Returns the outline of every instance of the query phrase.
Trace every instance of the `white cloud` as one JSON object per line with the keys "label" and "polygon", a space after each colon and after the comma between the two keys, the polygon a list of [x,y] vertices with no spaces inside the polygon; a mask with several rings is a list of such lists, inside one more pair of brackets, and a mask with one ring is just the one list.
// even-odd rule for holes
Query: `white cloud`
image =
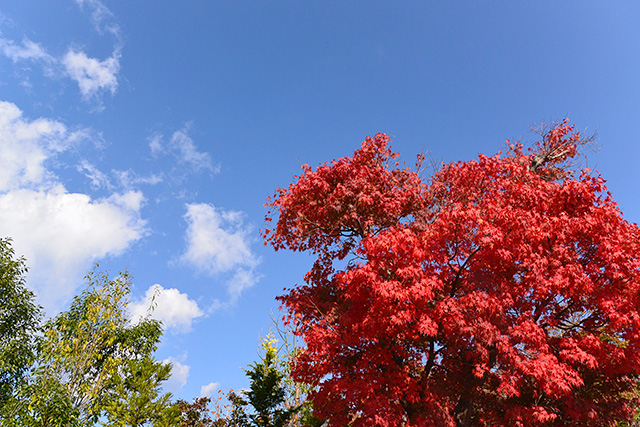
{"label": "white cloud", "polygon": [[151,152],[151,153],[154,157],[164,152],[163,143],[161,134],[155,133],[149,139],[149,145]]}
{"label": "white cloud", "polygon": [[25,121],[22,117],[22,112],[14,103],[0,102],[0,159],[2,159],[2,168],[0,168],[0,192],[21,187],[41,184],[45,181],[51,179],[51,175],[46,169],[44,164],[47,159],[59,152],[63,151],[70,145],[69,138],[69,133],[64,125],[59,122],[42,118],[31,121]]}
{"label": "white cloud", "polygon": [[76,170],[84,175],[90,180],[91,187],[95,189],[99,189],[103,188],[109,190],[113,190],[114,186],[126,190],[130,190],[140,185],[155,185],[160,183],[164,180],[162,174],[152,174],[144,176],[140,176],[134,170],[124,170],[112,169],[109,174],[103,172],[85,158],[76,165]]}
{"label": "white cloud", "polygon": [[145,199],[141,191],[128,191],[124,193],[114,193],[106,200],[111,203],[120,207],[126,211],[137,213],[141,210],[142,206],[144,205]]}
{"label": "white cloud", "polygon": [[[41,188],[57,183],[57,178],[47,167],[47,163],[57,155],[87,140],[100,144],[103,142],[100,135],[97,135],[89,129],[83,129],[71,131],[61,122],[49,119],[41,118],[30,120],[24,119],[22,111],[13,103],[0,101],[0,159],[2,166],[0,170],[0,192],[20,188]],[[98,172],[93,167],[93,173]],[[92,168],[87,162],[88,168]]]}
{"label": "white cloud", "polygon": [[160,174],[153,174],[146,176],[140,176],[135,172],[131,170],[112,170],[112,172],[115,176],[118,181],[123,188],[128,189],[136,185],[144,184],[147,185],[155,185],[161,183],[163,180],[163,176]]}
{"label": "white cloud", "polygon": [[118,85],[117,77],[116,76],[120,68],[120,52],[117,50],[108,58],[102,61],[87,56],[84,52],[71,49],[67,53],[63,58],[62,62],[68,75],[77,82],[81,93],[84,100],[92,99],[99,92],[103,90],[109,90],[113,96],[116,92]]}
{"label": "white cloud", "polygon": [[72,295],[92,262],[106,256],[118,256],[146,234],[146,222],[139,216],[144,200],[142,193],[134,191],[113,194],[108,198],[94,199],[84,194],[68,192],[48,165],[57,155],[71,147],[80,138],[86,137],[86,132],[72,133],[62,123],[42,118],[30,121],[22,118],[22,111],[12,103],[0,102],[0,157],[2,164],[0,171],[0,236],[13,238],[16,252],[26,257],[29,268],[29,283],[38,293],[39,301],[48,310],[60,308]]}
{"label": "white cloud", "polygon": [[[107,91],[114,95],[118,87],[117,75],[120,69],[121,48],[120,43],[117,44],[112,55],[104,60],[89,57],[85,52],[71,48],[60,58],[50,55],[41,45],[26,38],[19,44],[10,39],[0,38],[0,53],[9,58],[14,62],[29,60],[38,62],[44,66],[45,74],[50,77],[57,77],[64,74],[77,82],[83,101],[88,101],[96,97],[100,92]],[[29,87],[30,83],[26,80],[21,83]]]}
{"label": "white cloud", "polygon": [[95,167],[95,166],[85,159],[84,159],[75,167],[79,172],[84,174],[91,182],[91,186],[94,188],[112,188],[110,181],[107,175]]}
{"label": "white cloud", "polygon": [[[96,31],[101,34],[107,32],[116,37],[112,55],[104,60],[100,60],[89,56],[84,51],[70,46],[63,56],[49,54],[42,45],[24,37],[21,44],[0,36],[0,54],[10,58],[13,63],[21,61],[34,61],[40,63],[44,68],[45,75],[54,78],[65,76],[69,77],[77,83],[83,100],[87,101],[95,99],[99,93],[107,91],[114,95],[118,87],[118,80],[117,76],[120,70],[120,61],[123,44],[119,26],[115,23],[113,13],[99,0],[76,0],[76,2],[83,10],[85,5],[91,12],[91,20]],[[31,84],[28,77],[24,77],[20,84],[31,91]],[[98,109],[102,109],[99,102]]]}
{"label": "white cloud", "polygon": [[[126,208],[110,199],[94,200],[84,194],[66,192],[61,184],[48,190],[36,191],[27,189],[13,190],[0,196],[0,235],[13,237],[16,252],[24,255],[30,268],[29,282],[37,291],[40,303],[49,308],[60,306],[70,298],[78,285],[78,279],[93,261],[108,256],[114,256],[122,253],[145,234],[145,222],[139,218],[137,210]],[[125,199],[137,196],[125,194],[118,196]]]}
{"label": "white cloud", "polygon": [[191,328],[193,320],[204,315],[196,302],[190,299],[186,293],[181,293],[178,289],[172,288],[166,289],[157,284],[148,289],[145,295],[141,300],[132,303],[129,307],[132,319],[135,322],[147,315],[149,308],[155,305],[151,313],[151,318],[161,321],[166,329],[181,332],[188,332]]}
{"label": "white cloud", "polygon": [[217,382],[212,382],[208,384],[201,387],[200,392],[200,397],[214,397],[215,391],[219,390],[220,384]]}
{"label": "white cloud", "polygon": [[164,360],[163,359],[163,363],[172,363],[172,369],[170,378],[164,383],[163,388],[165,392],[176,393],[182,389],[187,382],[190,370],[190,366],[182,363],[186,357],[184,356],[179,359],[178,358],[170,357]]}
{"label": "white cloud", "polygon": [[179,154],[178,159],[183,162],[188,164],[198,169],[208,169],[212,171],[214,170],[210,154],[208,153],[202,153],[197,150],[192,140],[188,135],[188,126],[175,132],[172,136],[169,145],[173,149]]}
{"label": "white cloud", "polygon": [[259,280],[253,271],[260,262],[259,257],[250,249],[251,235],[251,229],[243,224],[244,213],[234,211],[226,211],[209,204],[186,204],[187,212],[185,216],[188,226],[186,234],[187,248],[181,258],[182,262],[210,275],[218,275],[222,273],[230,273],[232,277],[227,282],[227,288],[232,301],[236,300],[244,290],[254,285]]}
{"label": "white cloud", "polygon": [[239,298],[244,290],[251,287],[258,282],[259,278],[253,270],[254,269],[249,269],[239,268],[227,282],[227,288],[231,297],[231,301],[235,301]]}
{"label": "white cloud", "polygon": [[86,5],[92,9],[91,14],[92,22],[96,31],[101,34],[105,31],[112,33],[119,38],[120,36],[120,30],[118,25],[112,22],[105,22],[113,19],[113,14],[100,0],[75,0],[82,9]]}
{"label": "white cloud", "polygon": [[250,234],[250,229],[243,225],[243,213],[236,211],[226,211],[209,204],[203,203],[199,204],[187,204],[185,218],[188,224],[187,235],[187,249],[182,257],[183,261],[201,270],[215,274],[230,271],[240,267],[254,268],[259,262],[258,258],[251,250],[249,246]]}
{"label": "white cloud", "polygon": [[46,52],[46,51],[41,45],[26,38],[24,38],[21,45],[17,44],[11,40],[0,38],[0,51],[15,63],[21,60],[29,60],[42,61],[50,63],[56,62],[54,58]]}
{"label": "white cloud", "polygon": [[161,154],[167,153],[173,155],[181,165],[186,166],[196,171],[206,170],[212,173],[219,173],[219,165],[214,165],[213,161],[210,154],[205,152],[199,152],[192,139],[188,134],[191,125],[188,123],[181,129],[174,132],[168,142],[164,142],[161,134],[154,134],[149,139],[149,147],[153,156],[157,157]]}

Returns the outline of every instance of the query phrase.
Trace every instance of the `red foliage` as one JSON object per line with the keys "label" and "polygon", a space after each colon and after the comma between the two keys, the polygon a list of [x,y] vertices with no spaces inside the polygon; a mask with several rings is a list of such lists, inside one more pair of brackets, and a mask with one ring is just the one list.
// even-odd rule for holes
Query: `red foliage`
{"label": "red foliage", "polygon": [[305,339],[306,348],[296,360],[293,377],[318,386],[311,397],[316,412],[335,426],[435,426],[502,425],[525,426],[603,426],[629,417],[635,403],[626,392],[633,388],[640,373],[640,229],[625,221],[607,191],[602,178],[585,171],[576,179],[565,178],[556,164],[575,155],[576,133],[564,122],[548,132],[536,150],[526,155],[518,144],[505,156],[479,156],[478,160],[445,165],[425,185],[414,171],[399,168],[385,134],[366,139],[354,155],[313,169],[305,164],[302,175],[286,189],[280,189],[268,204],[277,218],[276,229],[263,232],[266,241],[275,247],[314,253],[318,258],[302,284],[280,297]]}

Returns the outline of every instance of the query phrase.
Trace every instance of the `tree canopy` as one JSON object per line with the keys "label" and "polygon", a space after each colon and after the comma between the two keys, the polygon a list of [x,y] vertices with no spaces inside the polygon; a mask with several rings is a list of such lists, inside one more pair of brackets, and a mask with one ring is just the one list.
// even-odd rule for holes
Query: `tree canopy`
{"label": "tree canopy", "polygon": [[[310,252],[317,257],[303,284],[293,288],[280,298],[307,345],[294,362],[293,378],[316,386],[310,396],[317,414],[337,426],[468,426],[472,425],[555,426],[603,426],[631,418],[636,402],[631,394],[640,373],[640,229],[623,218],[600,176],[585,169],[573,175],[567,165],[586,141],[566,120],[545,131],[539,144],[526,151],[520,143],[510,144],[507,152],[444,165],[427,181],[417,172],[400,165],[385,134],[368,137],[354,154],[314,168],[304,165],[302,174],[268,201],[273,228],[263,231],[266,242],[278,249]],[[424,157],[418,156],[418,168]]]}
{"label": "tree canopy", "polygon": [[0,416],[4,409],[12,405],[19,387],[32,364],[35,358],[36,342],[35,334],[38,329],[41,317],[41,308],[35,304],[33,292],[26,287],[24,276],[26,272],[25,258],[16,258],[9,239],[0,239]]}
{"label": "tree canopy", "polygon": [[[108,421],[108,425],[136,427],[167,419],[165,412],[170,404],[170,394],[162,393],[161,384],[170,376],[171,366],[155,360],[154,354],[162,333],[160,322],[147,318],[132,325],[127,308],[132,278],[125,272],[112,279],[107,274],[93,271],[87,277],[87,287],[81,294],[75,297],[69,310],[60,313],[41,326],[32,316],[26,325],[13,319],[9,329],[15,333],[20,326],[25,332],[37,331],[41,334],[37,348],[22,369],[24,373],[16,387],[13,400],[0,411],[0,425],[15,425],[39,427],[59,426],[72,427],[94,426],[99,422]],[[13,277],[20,278],[20,262],[16,262]],[[6,371],[4,365],[13,358],[2,355],[3,378]],[[33,337],[19,337],[22,346],[27,345]],[[21,305],[12,303],[13,311],[21,309]],[[24,299],[32,298],[32,294],[25,290]],[[26,307],[35,311],[34,306],[29,303]]]}
{"label": "tree canopy", "polygon": [[262,232],[267,243],[278,249],[311,252],[316,258],[303,283],[280,297],[296,335],[305,339],[301,348],[278,328],[283,343],[269,335],[263,340],[261,358],[246,369],[250,389],[226,394],[229,404],[212,412],[209,396],[173,403],[161,384],[170,377],[171,366],[154,358],[162,333],[161,323],[147,317],[133,324],[128,311],[131,277],[127,272],[113,277],[95,270],[86,276],[86,289],[74,298],[69,308],[41,324],[41,311],[25,284],[25,260],[14,255],[9,239],[0,239],[0,425],[86,427],[98,425],[172,427],[201,426],[396,426],[401,427],[532,426],[615,426],[632,420],[640,399],[640,229],[625,220],[598,172],[571,170],[581,145],[588,143],[566,120],[542,131],[542,140],[526,151],[521,143],[509,143],[507,152],[443,165],[427,180],[420,173],[425,156],[418,155],[416,170],[401,164],[384,133],[367,138],[353,155],[314,168],[304,165],[302,174],[268,201],[273,228]]}

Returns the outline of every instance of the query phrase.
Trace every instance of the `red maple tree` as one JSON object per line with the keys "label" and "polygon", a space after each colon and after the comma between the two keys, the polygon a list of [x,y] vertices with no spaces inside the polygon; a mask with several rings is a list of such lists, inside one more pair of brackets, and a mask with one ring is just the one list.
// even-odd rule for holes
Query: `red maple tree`
{"label": "red maple tree", "polygon": [[628,392],[636,386],[640,370],[640,229],[624,220],[600,176],[587,170],[573,176],[565,167],[584,141],[566,119],[544,133],[542,141],[528,152],[519,144],[511,144],[508,153],[445,165],[425,183],[417,173],[399,165],[384,133],[366,139],[354,154],[314,168],[307,166],[288,188],[279,189],[269,203],[268,221],[276,219],[275,227],[262,232],[266,242],[275,248],[311,252],[317,259],[301,284],[280,298],[307,344],[293,365],[294,378],[317,386],[311,397],[315,412],[334,426],[603,426],[631,418],[636,402]]}

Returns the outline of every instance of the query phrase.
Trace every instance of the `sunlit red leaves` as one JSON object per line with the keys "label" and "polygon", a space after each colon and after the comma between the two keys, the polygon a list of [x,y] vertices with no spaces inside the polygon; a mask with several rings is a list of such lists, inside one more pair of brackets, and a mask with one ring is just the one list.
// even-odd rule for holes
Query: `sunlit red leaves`
{"label": "sunlit red leaves", "polygon": [[368,137],[352,158],[342,158],[313,170],[307,165],[303,165],[303,173],[288,189],[278,189],[269,207],[278,218],[276,229],[264,233],[265,239],[277,249],[285,247],[295,250],[310,250],[315,253],[325,251],[333,245],[340,245],[341,238],[355,236],[361,237],[378,229],[395,225],[399,219],[411,213],[414,208],[420,205],[421,184],[417,176],[407,170],[390,167],[389,163],[398,156],[388,148],[389,138],[383,134],[378,134],[373,138]]}
{"label": "sunlit red leaves", "polygon": [[[600,178],[585,172],[577,179],[558,180],[563,174],[548,175],[549,169],[576,154],[571,147],[580,137],[566,121],[549,131],[534,154],[525,154],[515,145],[507,156],[479,156],[478,160],[445,165],[425,186],[414,172],[396,167],[385,134],[367,139],[353,157],[340,159],[313,170],[305,165],[303,173],[289,188],[278,191],[270,204],[278,225],[264,236],[274,247],[313,252],[319,257],[303,284],[281,297],[304,336],[307,347],[294,365],[294,376],[318,386],[312,397],[317,411],[334,425],[444,426],[453,425],[606,425],[627,415],[631,402],[625,393],[640,373],[640,233],[637,227],[624,221]],[[547,160],[534,157],[544,152]]]}

